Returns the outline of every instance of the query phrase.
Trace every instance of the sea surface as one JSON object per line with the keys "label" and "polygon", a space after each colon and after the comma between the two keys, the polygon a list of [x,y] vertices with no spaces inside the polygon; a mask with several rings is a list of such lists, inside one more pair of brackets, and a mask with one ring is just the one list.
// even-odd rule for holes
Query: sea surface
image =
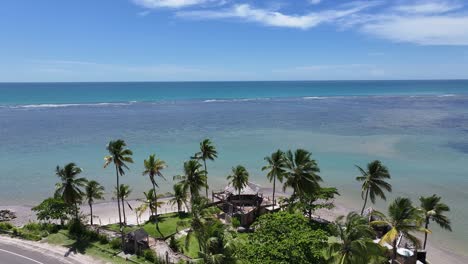
{"label": "sea surface", "polygon": [[[166,181],[160,181],[161,192],[171,191],[172,177],[182,172],[182,163],[197,151],[199,142],[205,138],[211,138],[220,153],[216,162],[208,162],[211,189],[219,189],[224,186],[231,167],[240,164],[246,166],[253,181],[266,187],[270,186],[261,170],[265,157],[277,149],[289,149],[304,148],[310,150],[319,164],[325,185],[338,187],[341,194],[339,200],[358,209],[361,205],[359,184],[354,180],[358,173],[355,164],[363,166],[377,158],[390,168],[394,192],[388,197],[409,196],[417,205],[419,196],[437,194],[450,206],[454,232],[443,232],[435,227],[431,240],[462,252],[468,241],[468,93],[468,81],[355,81],[299,82],[216,82],[138,83],[0,83],[0,205],[32,205],[52,195],[57,178],[54,173],[55,166],[75,162],[84,169],[83,176],[100,181],[108,191],[107,198],[111,198],[115,177],[113,169],[102,168],[108,140],[122,138],[134,152],[134,163],[121,181],[131,185],[134,197],[138,197],[150,187],[149,180],[142,176],[143,160],[150,154],[155,153],[169,165],[165,172]],[[378,202],[377,208],[385,210],[386,202]]]}

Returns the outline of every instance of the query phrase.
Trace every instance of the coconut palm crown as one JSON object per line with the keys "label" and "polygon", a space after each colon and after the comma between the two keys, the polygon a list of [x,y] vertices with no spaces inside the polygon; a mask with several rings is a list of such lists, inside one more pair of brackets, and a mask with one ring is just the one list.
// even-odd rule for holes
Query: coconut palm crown
{"label": "coconut palm crown", "polygon": [[[421,205],[421,209],[424,216],[425,228],[428,229],[430,221],[434,222],[440,226],[440,227],[449,231],[452,231],[451,226],[451,222],[449,218],[443,213],[451,211],[450,210],[449,206],[441,202],[441,197],[435,194],[428,197],[421,197],[419,198]],[[427,231],[425,235],[423,248],[425,249],[427,241]]]}
{"label": "coconut palm crown", "polygon": [[[167,164],[162,160],[156,158],[155,154],[151,154],[148,159],[144,160],[144,166],[145,170],[143,172],[143,176],[148,175],[152,184],[154,193],[156,196],[156,187],[160,188],[159,187],[156,181],[155,177],[159,177],[165,180],[166,180],[163,175],[162,172],[163,169],[167,168]],[[157,214],[157,207],[156,209],[156,216]]]}
{"label": "coconut palm crown", "polygon": [[264,158],[267,163],[267,165],[262,168],[262,171],[268,171],[267,176],[268,179],[271,183],[273,180],[273,207],[276,203],[275,198],[276,184],[276,180],[280,181],[282,183],[284,177],[286,173],[285,169],[286,165],[284,154],[281,150],[277,150],[277,151],[271,154],[271,156],[268,156]]}
{"label": "coconut palm crown", "polygon": [[192,204],[195,198],[199,197],[199,193],[202,188],[206,187],[206,172],[202,169],[202,165],[196,160],[193,159],[188,161],[184,162],[184,174],[180,175],[174,176],[174,180],[178,180],[182,187],[185,193],[189,192],[191,197],[190,197]]}
{"label": "coconut palm crown", "polygon": [[[108,144],[106,148],[109,154],[109,155],[104,158],[105,162],[103,167],[105,168],[112,163],[115,165],[116,175],[116,186],[120,186],[119,180],[119,176],[125,175],[125,170],[129,170],[127,163],[133,163],[132,157],[133,153],[131,150],[126,148],[126,144],[124,140],[119,139],[117,140],[111,140]],[[121,236],[122,244],[123,246],[124,241],[122,224],[122,220],[120,203],[120,199],[117,199],[118,210],[119,218],[119,224],[121,232]],[[117,193],[117,197],[121,197],[119,193]],[[117,188],[117,192],[119,191]]]}
{"label": "coconut palm crown", "polygon": [[[194,158],[196,159],[203,160],[204,168],[204,169],[207,175],[208,173],[207,166],[205,161],[209,160],[213,161],[213,160],[219,156],[217,156],[218,154],[216,148],[213,144],[210,139],[204,139],[200,144],[200,151],[195,154]],[[208,178],[206,176],[206,180],[205,184],[206,188],[206,197],[208,197],[208,193],[209,187],[207,181]]]}
{"label": "coconut palm crown", "polygon": [[323,180],[318,174],[320,170],[316,161],[312,157],[311,153],[303,149],[298,149],[293,153],[291,150],[285,153],[286,161],[286,180],[283,186],[283,190],[289,187],[293,189],[293,193],[292,197],[301,196],[314,193],[321,188],[319,183]]}
{"label": "coconut palm crown", "polygon": [[342,216],[338,217],[336,221],[336,225],[338,233],[338,240],[330,243],[327,251],[325,255],[329,263],[344,264],[352,264],[371,263],[371,260],[381,259],[385,260],[383,253],[384,249],[379,245],[372,241],[375,237],[375,233],[371,226],[369,226],[368,221],[355,212],[352,212],[347,215],[346,219]]}
{"label": "coconut palm crown", "polygon": [[380,197],[381,199],[386,200],[384,190],[391,192],[393,187],[386,180],[392,178],[387,168],[378,159],[369,163],[366,170],[356,165],[356,166],[361,173],[361,176],[356,177],[356,181],[362,182],[361,192],[361,196],[364,202],[361,212],[361,216],[365,209],[369,197],[371,202],[375,204],[376,197]]}
{"label": "coconut palm crown", "polygon": [[228,181],[229,179],[231,184],[238,192],[238,195],[240,195],[242,189],[248,184],[249,174],[245,167],[244,167],[240,165],[237,166],[232,168],[232,174],[227,177]]}
{"label": "coconut palm crown", "polygon": [[62,168],[59,166],[56,167],[56,175],[60,178],[60,182],[56,184],[56,190],[55,194],[63,199],[65,203],[69,205],[73,205],[75,208],[75,216],[77,220],[79,211],[78,204],[82,202],[82,200],[84,193],[80,188],[85,187],[87,182],[86,178],[79,178],[78,175],[82,172],[81,168],[77,167],[75,163],[68,163]]}
{"label": "coconut palm crown", "polygon": [[90,208],[90,222],[92,226],[93,224],[93,210],[92,206],[95,201],[96,200],[100,200],[104,199],[104,187],[100,185],[97,181],[91,180],[86,184],[85,191],[85,197],[87,201]]}
{"label": "coconut palm crown", "polygon": [[418,238],[411,233],[416,232],[430,232],[422,227],[421,228],[422,218],[419,210],[413,206],[411,200],[407,198],[398,197],[389,205],[388,212],[388,216],[376,211],[372,213],[382,219],[382,220],[371,221],[371,225],[382,226],[389,226],[390,230],[381,238],[380,242],[381,246],[387,243],[393,246],[392,255],[392,263],[395,262],[397,251],[397,241],[400,236],[404,236],[417,246],[419,246],[420,242]]}

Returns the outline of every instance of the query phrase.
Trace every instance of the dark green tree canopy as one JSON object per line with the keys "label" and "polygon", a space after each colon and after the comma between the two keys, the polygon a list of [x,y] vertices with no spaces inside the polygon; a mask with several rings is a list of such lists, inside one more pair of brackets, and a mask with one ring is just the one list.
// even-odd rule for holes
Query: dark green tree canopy
{"label": "dark green tree canopy", "polygon": [[325,263],[323,256],[323,252],[327,245],[329,233],[323,229],[319,229],[310,224],[306,218],[300,214],[293,214],[286,212],[279,212],[272,214],[267,214],[260,217],[258,221],[254,223],[255,233],[249,235],[247,242],[238,248],[239,252],[238,255],[247,263],[259,264],[268,263],[279,263],[284,264],[295,263],[299,264],[306,263],[311,263],[318,264]]}

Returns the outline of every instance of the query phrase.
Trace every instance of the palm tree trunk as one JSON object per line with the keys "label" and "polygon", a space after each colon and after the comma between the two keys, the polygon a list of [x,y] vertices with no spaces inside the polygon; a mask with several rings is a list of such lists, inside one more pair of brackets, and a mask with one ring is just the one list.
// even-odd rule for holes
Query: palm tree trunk
{"label": "palm tree trunk", "polygon": [[393,244],[392,253],[392,262],[390,263],[394,264],[396,263],[397,249],[397,239],[399,238],[394,239],[394,240],[392,244]]}
{"label": "palm tree trunk", "polygon": [[122,207],[124,222],[125,227],[127,224],[126,220],[125,205],[125,201],[123,197],[122,198],[121,203],[122,203]]}
{"label": "palm tree trunk", "polygon": [[79,212],[78,205],[75,201],[75,217],[77,221],[79,218]]}
{"label": "palm tree trunk", "polygon": [[367,188],[365,197],[364,202],[364,203],[363,207],[361,211],[361,216],[363,215],[367,202],[369,191],[369,189]]}
{"label": "palm tree trunk", "polygon": [[207,174],[208,175],[206,163],[206,161],[207,160],[203,159],[205,172],[206,173],[206,177],[205,181],[206,189],[205,187],[206,191],[206,198],[208,198],[208,191],[209,189],[207,180],[208,180]]}
{"label": "palm tree trunk", "polygon": [[276,180],[276,176],[274,176],[273,179],[273,211],[274,209],[276,204],[275,199],[275,188]]}
{"label": "palm tree trunk", "polygon": [[[154,180],[152,180],[153,189],[154,195],[155,200],[157,199],[157,196],[155,184]],[[154,204],[155,214],[156,216],[154,217],[157,217],[158,214],[157,214],[157,201],[154,202],[156,202],[156,204]]]}
{"label": "palm tree trunk", "polygon": [[93,224],[93,215],[92,204],[90,201],[89,205],[90,207],[90,217],[91,227]]}
{"label": "palm tree trunk", "polygon": [[[427,232],[425,232],[424,242],[423,247],[423,249],[426,249],[427,237],[428,233],[427,235]],[[426,217],[425,225],[425,229],[427,230],[429,225],[429,217]]]}
{"label": "palm tree trunk", "polygon": [[117,197],[118,209],[119,221],[119,225],[121,236],[121,246],[123,249],[124,243],[124,238],[122,224],[121,214],[120,203],[120,198],[119,200],[120,195],[119,174],[117,164],[115,165],[116,169],[116,172],[117,188]]}

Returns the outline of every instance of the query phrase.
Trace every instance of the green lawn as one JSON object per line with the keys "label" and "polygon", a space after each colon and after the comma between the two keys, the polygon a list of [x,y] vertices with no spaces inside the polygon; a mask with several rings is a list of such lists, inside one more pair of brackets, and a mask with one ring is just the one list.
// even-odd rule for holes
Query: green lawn
{"label": "green lawn", "polygon": [[[179,221],[191,219],[189,215],[183,215],[181,216],[177,213],[170,213],[168,214],[160,215],[159,220],[159,229],[162,235],[157,231],[155,224],[148,222],[141,226],[140,227],[136,226],[128,226],[124,228],[124,232],[126,233],[130,232],[139,228],[143,228],[150,236],[157,238],[166,237],[184,228],[183,226],[176,226]],[[119,230],[119,224],[112,224],[105,227],[109,229],[118,232]]]}
{"label": "green lawn", "polygon": [[190,239],[190,241],[188,249],[185,248],[185,244],[186,236],[181,237],[178,241],[180,246],[183,251],[184,255],[188,256],[192,258],[198,258],[199,246],[198,242],[195,236],[193,234]]}
{"label": "green lawn", "polygon": [[[91,256],[97,259],[103,260],[107,262],[119,264],[128,264],[129,262],[122,258],[117,256],[112,256],[120,251],[112,249],[108,243],[104,245],[97,242],[87,243],[83,243],[79,244],[76,240],[69,238],[67,230],[60,230],[58,233],[49,235],[46,239],[46,242],[51,244],[63,246],[68,248],[71,247],[76,247],[78,252]],[[139,263],[150,263],[140,258],[139,260],[135,255],[132,259]]]}

